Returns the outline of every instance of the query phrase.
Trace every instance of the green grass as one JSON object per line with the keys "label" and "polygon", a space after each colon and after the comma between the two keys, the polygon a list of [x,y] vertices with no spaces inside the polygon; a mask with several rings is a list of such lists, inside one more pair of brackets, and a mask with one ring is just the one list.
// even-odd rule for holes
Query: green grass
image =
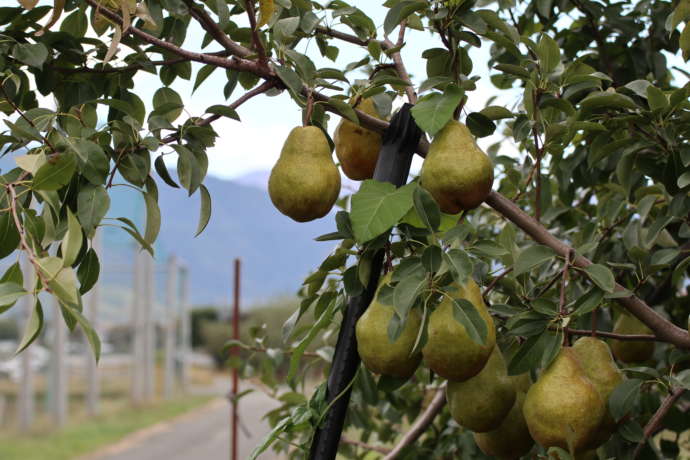
{"label": "green grass", "polygon": [[0,460],[44,460],[48,457],[52,460],[70,460],[117,441],[128,434],[184,413],[202,405],[210,400],[209,396],[191,396],[168,402],[163,402],[144,408],[124,408],[95,418],[81,420],[68,425],[63,430],[27,435],[0,435]]}

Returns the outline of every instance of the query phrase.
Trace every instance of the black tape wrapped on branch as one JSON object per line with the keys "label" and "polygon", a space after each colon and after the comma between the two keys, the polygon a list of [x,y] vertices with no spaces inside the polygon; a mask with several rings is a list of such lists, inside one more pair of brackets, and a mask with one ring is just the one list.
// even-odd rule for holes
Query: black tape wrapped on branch
{"label": "black tape wrapped on branch", "polygon": [[[355,335],[355,326],[357,321],[372,301],[380,276],[385,252],[380,251],[373,257],[371,274],[365,291],[360,295],[349,299],[348,306],[343,319],[339,333],[327,386],[327,399],[329,404],[335,397],[339,398],[332,405],[322,424],[317,428],[308,457],[312,460],[335,460],[350,398],[351,388],[345,391],[355,375],[360,362]],[[410,114],[411,104],[405,104],[394,117],[384,134],[382,146],[374,173],[374,180],[392,183],[398,188],[407,182],[412,158],[422,133]]]}

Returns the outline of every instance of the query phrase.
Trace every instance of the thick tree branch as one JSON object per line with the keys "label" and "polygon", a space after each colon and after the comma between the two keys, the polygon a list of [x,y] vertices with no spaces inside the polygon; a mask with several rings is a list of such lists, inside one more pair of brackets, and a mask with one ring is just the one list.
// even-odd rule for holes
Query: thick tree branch
{"label": "thick tree branch", "polygon": [[[500,194],[492,191],[487,198],[486,203],[520,228],[537,242],[550,247],[563,257],[573,249],[550,234],[547,229],[523,211],[511,201]],[[666,320],[639,298],[635,296],[631,296],[615,299],[627,310],[653,330],[657,338],[675,345],[680,348],[690,349],[690,337],[687,331]],[[576,256],[571,263],[575,266],[583,269],[593,263],[583,256]],[[615,291],[623,291],[623,287],[616,283]]]}
{"label": "thick tree branch", "polygon": [[633,460],[637,457],[646,441],[658,431],[661,426],[661,423],[668,412],[674,405],[677,400],[681,397],[685,390],[684,388],[677,388],[672,390],[662,403],[659,408],[649,421],[644,428],[644,438],[636,447],[632,457]]}
{"label": "thick tree branch", "polygon": [[424,411],[415,421],[408,432],[402,438],[394,448],[385,456],[383,460],[391,460],[397,458],[406,447],[412,444],[423,434],[434,419],[441,411],[446,402],[445,393],[445,385],[437,390],[436,394],[431,402]]}

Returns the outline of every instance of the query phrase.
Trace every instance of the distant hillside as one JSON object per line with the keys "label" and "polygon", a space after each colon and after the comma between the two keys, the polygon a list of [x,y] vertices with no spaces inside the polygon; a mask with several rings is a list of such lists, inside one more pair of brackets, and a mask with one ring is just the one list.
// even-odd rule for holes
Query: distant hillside
{"label": "distant hillside", "polygon": [[[227,304],[232,295],[232,264],[235,256],[243,260],[242,285],[242,298],[245,306],[280,295],[295,293],[304,278],[332,249],[333,243],[314,241],[315,236],[335,230],[332,215],[309,223],[297,223],[279,213],[273,206],[260,179],[262,173],[257,173],[251,186],[210,177],[204,181],[212,196],[212,217],[205,231],[194,239],[199,213],[198,193],[189,199],[185,190],[172,188],[164,184],[159,185],[162,228],[156,245],[157,279],[157,298],[162,301],[164,288],[164,264],[169,254],[174,254],[190,268],[190,300],[192,304]],[[132,238],[123,231],[112,226],[103,228],[102,278],[105,304],[114,304],[106,316],[112,318],[128,316],[134,246]],[[127,187],[114,187],[111,191],[111,205],[108,217],[128,217],[135,221],[143,233],[144,205],[140,194]],[[0,169],[7,170],[14,166],[11,157],[0,158]]]}

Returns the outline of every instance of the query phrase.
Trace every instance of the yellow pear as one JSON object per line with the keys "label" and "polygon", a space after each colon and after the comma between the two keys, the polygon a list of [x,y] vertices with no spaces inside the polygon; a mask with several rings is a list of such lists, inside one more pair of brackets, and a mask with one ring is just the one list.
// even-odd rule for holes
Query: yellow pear
{"label": "yellow pear", "polygon": [[505,361],[498,346],[496,345],[482,370],[475,376],[462,382],[449,382],[446,391],[446,396],[451,414],[458,424],[475,432],[487,432],[495,429],[499,426],[513,406],[515,401],[516,395],[514,380],[508,376]]}
{"label": "yellow pear", "polygon": [[[637,363],[649,360],[653,355],[655,346],[654,342],[648,341],[629,341],[611,340],[611,349],[616,359],[624,363]],[[641,334],[653,334],[652,330],[638,319],[630,314],[622,313],[618,318],[614,325],[613,332],[620,334],[628,334],[632,335]]]}
{"label": "yellow pear", "polygon": [[488,359],[495,345],[496,340],[494,323],[483,301],[480,290],[475,281],[470,278],[465,285],[454,285],[454,289],[449,294],[455,298],[466,299],[472,303],[486,323],[488,332],[485,344],[481,345],[473,341],[468,334],[464,326],[455,319],[453,313],[453,304],[449,298],[445,296],[429,318],[427,341],[422,351],[426,365],[438,375],[452,381],[464,381],[474,376],[481,371]]}
{"label": "yellow pear", "polygon": [[535,443],[531,437],[522,413],[525,396],[524,392],[518,391],[515,402],[509,413],[497,428],[491,431],[484,433],[474,433],[474,438],[477,445],[486,455],[507,460],[515,460],[527,454]]}
{"label": "yellow pear", "polygon": [[283,146],[279,159],[271,171],[268,187],[271,200],[280,212],[299,222],[304,222],[325,216],[330,211],[339,195],[341,181],[339,172],[332,158],[329,145],[325,135],[317,126],[295,127],[290,133]]}
{"label": "yellow pear", "polygon": [[[335,151],[343,171],[348,178],[355,180],[372,179],[382,143],[381,135],[365,128],[346,119],[342,118],[335,131],[334,135]],[[371,98],[365,98],[355,107],[373,117],[380,118]]]}
{"label": "yellow pear", "polygon": [[465,125],[452,119],[434,138],[422,167],[421,176],[421,185],[429,191],[438,203],[443,213],[456,214],[463,210],[470,210],[480,205],[490,193],[494,178],[492,162],[486,154],[478,147],[472,134]]}
{"label": "yellow pear", "polygon": [[[376,296],[365,312],[357,321],[356,328],[357,349],[363,363],[373,373],[391,376],[404,379],[409,378],[415,371],[421,360],[421,352],[412,353],[422,320],[419,310],[413,308],[409,312],[403,330],[397,339],[391,343],[388,336],[388,325],[395,312],[393,307],[379,302]],[[389,272],[381,281],[377,291],[392,278]]]}
{"label": "yellow pear", "polygon": [[[624,378],[622,373],[617,366],[611,354],[609,347],[604,341],[591,337],[582,337],[573,344],[572,348],[586,376],[598,391],[603,402],[608,408],[608,400],[612,392]],[[588,447],[595,448],[605,443],[616,429],[615,421],[607,409],[601,425],[594,440]]]}
{"label": "yellow pear", "polygon": [[552,363],[540,376],[528,391],[523,408],[523,412],[531,437],[544,447],[558,447],[576,452],[584,451],[596,435],[605,413],[605,404],[594,385],[587,379],[574,351],[569,347],[563,347]]}

